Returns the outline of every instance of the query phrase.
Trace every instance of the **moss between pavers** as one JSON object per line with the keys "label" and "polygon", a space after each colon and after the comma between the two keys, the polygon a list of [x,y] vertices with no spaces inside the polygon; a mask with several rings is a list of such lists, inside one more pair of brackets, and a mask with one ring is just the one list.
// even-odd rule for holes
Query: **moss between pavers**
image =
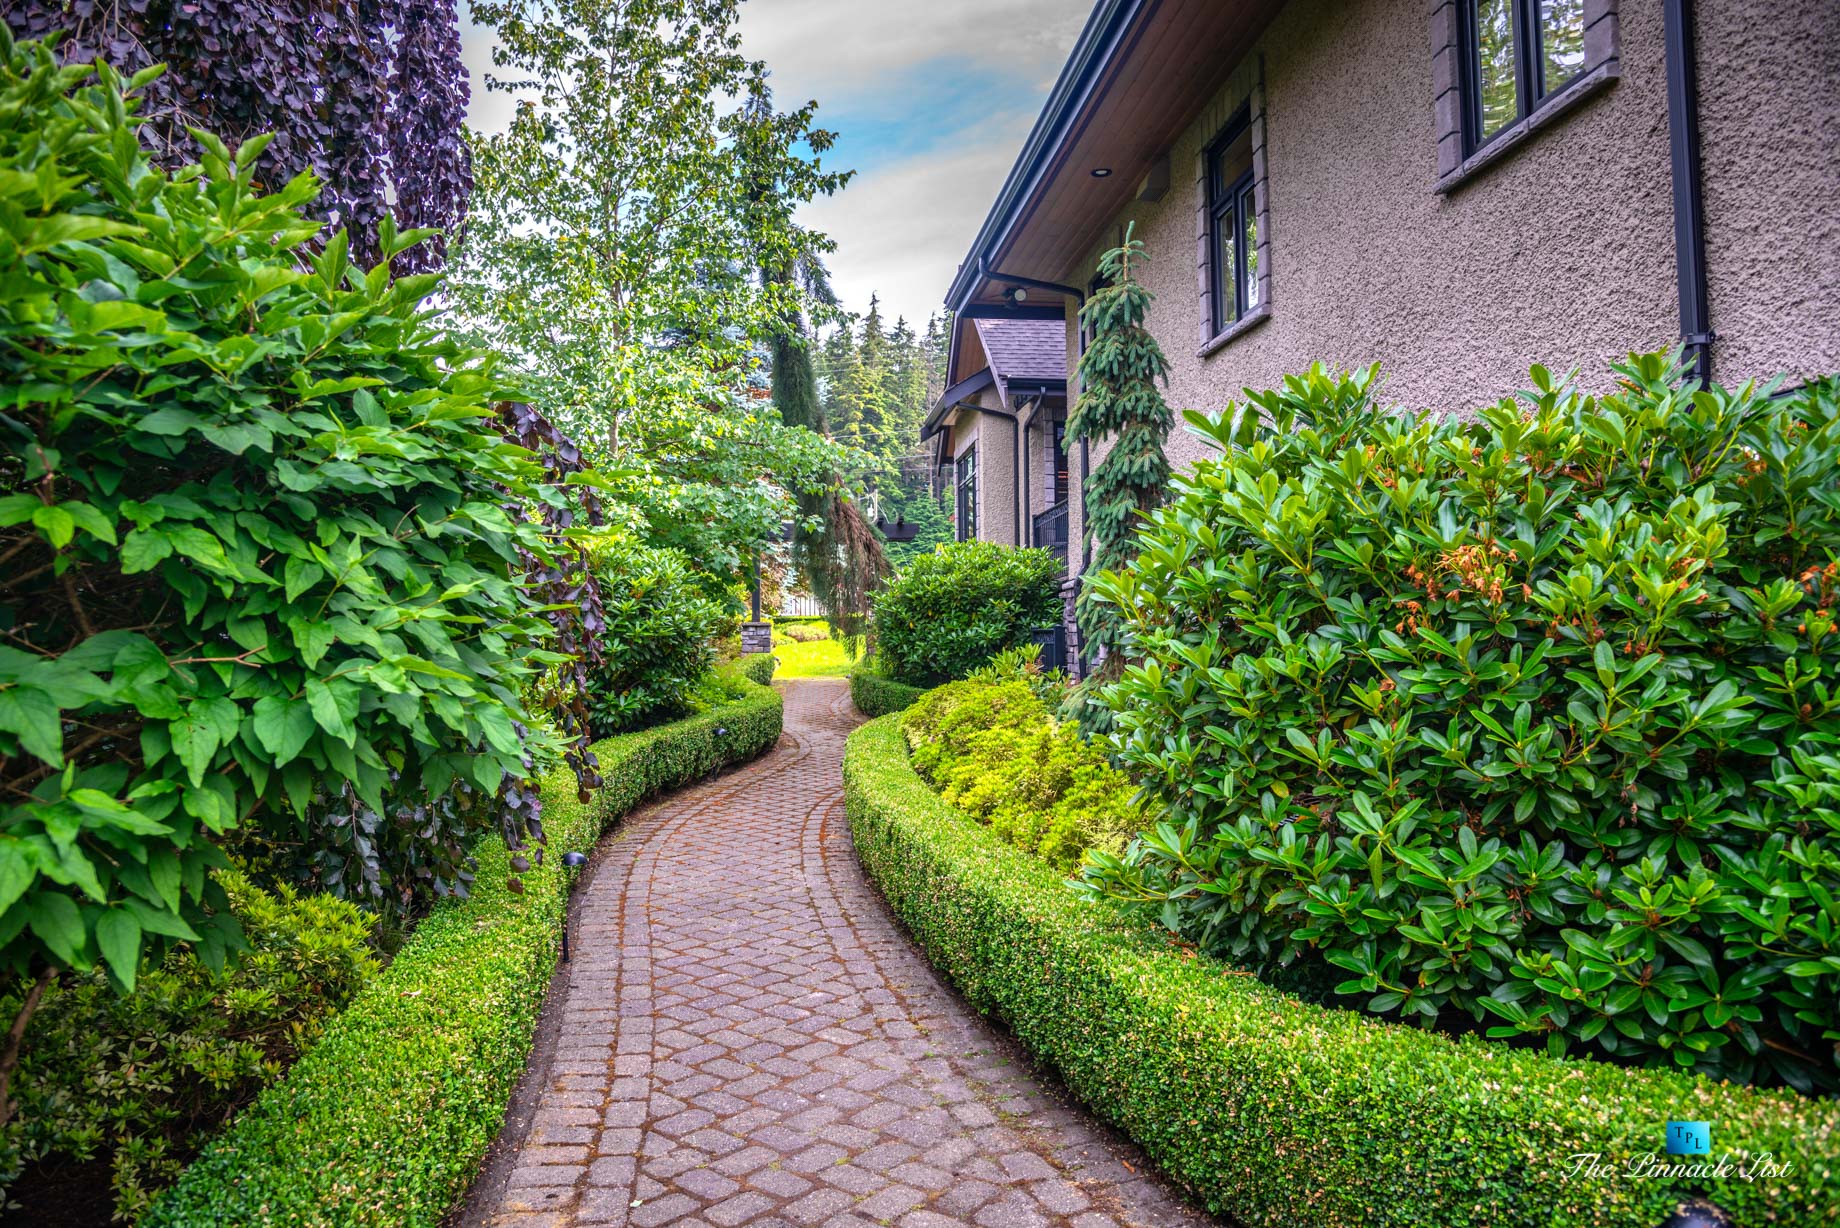
{"label": "moss between pavers", "polygon": [[[1044,864],[1007,845],[942,801],[912,770],[894,717],[863,725],[849,740],[844,767],[846,808],[861,863],[934,963],[978,1009],[1003,1022],[1090,1107],[1138,1141],[1162,1168],[1209,1207],[1260,1228],[1656,1228],[1680,1196],[1704,1193],[1746,1226],[1831,1227],[1840,1203],[1840,1104],[1591,1061],[1564,1061],[1474,1038],[1459,1039],[1305,1003],[1174,946],[1167,936],[1109,905],[1084,903]],[[1731,1153],[1732,1171],[1701,1182],[1625,1176],[1626,1161],[1663,1150],[1669,1119],[1711,1122],[1714,1158]],[[1737,1171],[1766,1153],[1795,1166],[1789,1176],[1744,1181]],[[1598,1154],[1603,1172],[1579,1171],[1575,1155]]]}
{"label": "moss between pavers", "polygon": [[509,854],[495,835],[482,840],[471,898],[440,904],[422,921],[388,969],[332,1024],[324,1038],[217,1138],[140,1223],[158,1228],[273,1225],[371,1226],[436,1225],[465,1192],[502,1123],[508,1101],[529,1054],[542,998],[554,968],[571,879],[560,863],[563,850],[590,848],[607,825],[653,793],[699,779],[718,766],[751,758],[778,741],[783,719],[779,694],[749,681],[738,681],[743,697],[686,720],[596,743],[604,785],[587,804],[578,801],[573,776],[561,771],[543,781],[547,857],[522,876],[522,896],[508,889]]}

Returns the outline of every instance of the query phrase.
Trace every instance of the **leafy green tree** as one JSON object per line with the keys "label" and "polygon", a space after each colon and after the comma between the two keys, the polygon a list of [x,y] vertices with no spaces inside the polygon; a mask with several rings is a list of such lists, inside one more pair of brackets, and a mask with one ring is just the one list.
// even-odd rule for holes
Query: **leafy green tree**
{"label": "leafy green tree", "polygon": [[[1172,472],[1163,447],[1174,418],[1156,384],[1167,381],[1168,363],[1144,322],[1153,297],[1135,278],[1133,264],[1144,262],[1143,245],[1127,232],[1124,243],[1101,257],[1100,275],[1109,284],[1089,299],[1080,316],[1093,337],[1079,364],[1081,395],[1069,414],[1066,432],[1069,442],[1112,440],[1111,447],[1085,483],[1084,497],[1087,523],[1095,543],[1089,577],[1125,568],[1136,555],[1135,531],[1145,516],[1162,502]],[[1117,609],[1086,584],[1076,600],[1076,614],[1086,646],[1106,653],[1100,677],[1113,678],[1122,668],[1123,626]]]}
{"label": "leafy green tree", "polygon": [[[397,795],[492,797],[505,777],[527,775],[535,722],[522,696],[551,659],[542,608],[513,575],[522,556],[551,558],[555,547],[535,522],[507,516],[504,504],[550,498],[531,454],[505,441],[493,413],[501,388],[489,367],[431,327],[425,304],[436,279],[352,266],[343,232],[314,251],[322,226],[301,213],[317,186],[304,174],[272,196],[254,188],[261,138],[232,153],[203,135],[204,165],[172,177],[150,165],[137,140],[135,95],[107,65],[58,67],[48,49],[0,33],[0,371],[7,403],[0,417],[0,814],[0,972],[44,986],[58,971],[102,967],[120,989],[133,987],[144,957],[186,942],[216,965],[237,936],[211,870],[226,864],[219,844],[254,826],[280,842],[320,840],[328,811],[361,804],[375,816]],[[406,831],[450,886],[461,885],[465,829],[426,839]],[[397,233],[387,216],[377,235],[381,262],[399,255],[427,232]],[[3,1118],[14,1048],[0,1057],[0,1122]],[[376,857],[374,848],[324,846],[338,859]]]}
{"label": "leafy green tree", "polygon": [[[610,474],[615,501],[655,543],[682,549],[704,570],[735,577],[758,546],[776,537],[786,511],[783,491],[825,486],[846,459],[823,439],[762,411],[762,342],[811,300],[795,279],[762,282],[755,274],[829,246],[792,220],[798,204],[839,188],[848,178],[820,162],[833,136],[813,123],[815,103],[781,114],[752,104],[766,95],[766,66],[742,55],[735,24],[740,0],[478,0],[472,12],[499,34],[488,86],[521,95],[508,132],[473,136],[476,187],[469,227],[454,259],[451,292],[482,341],[510,358],[549,417],[579,440]],[[756,193],[762,173],[773,189],[769,200]]]}

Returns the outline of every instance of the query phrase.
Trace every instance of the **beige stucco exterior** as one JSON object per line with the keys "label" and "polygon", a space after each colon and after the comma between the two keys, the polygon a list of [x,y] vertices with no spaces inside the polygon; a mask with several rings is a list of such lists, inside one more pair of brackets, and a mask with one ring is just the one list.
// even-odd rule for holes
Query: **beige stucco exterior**
{"label": "beige stucco exterior", "polygon": [[982,411],[986,408],[1002,409],[998,391],[993,386],[978,393],[969,404],[960,409],[952,426],[951,455],[956,463],[974,444],[977,449],[977,539],[1007,546],[1017,545],[1017,505],[1019,501],[1020,477],[1016,469],[1016,425],[999,414]]}
{"label": "beige stucco exterior", "polygon": [[[1523,388],[1530,363],[1578,367],[1587,388],[1607,387],[1610,363],[1632,350],[1668,347],[1680,336],[1661,0],[1622,0],[1620,78],[1448,194],[1439,194],[1426,0],[1297,0],[1280,11],[1218,97],[1198,101],[1195,118],[1169,151],[1173,185],[1161,200],[1127,207],[1089,250],[1071,254],[1058,280],[1082,286],[1129,223],[1152,259],[1141,278],[1157,297],[1150,323],[1172,366],[1167,396],[1173,407],[1225,411],[1245,386],[1267,387],[1316,360],[1348,368],[1380,361],[1390,402],[1458,412]],[[1698,52],[1714,377],[1728,384],[1781,372],[1797,377],[1840,371],[1840,31],[1840,4],[1700,0]],[[1265,108],[1271,316],[1204,357],[1197,266],[1198,155],[1229,113],[1261,86]],[[1168,446],[1172,462],[1193,462],[1205,446],[1179,428]],[[1069,397],[1077,397],[1077,331],[1069,320]],[[1081,528],[1076,492],[1071,566],[1077,571]]]}

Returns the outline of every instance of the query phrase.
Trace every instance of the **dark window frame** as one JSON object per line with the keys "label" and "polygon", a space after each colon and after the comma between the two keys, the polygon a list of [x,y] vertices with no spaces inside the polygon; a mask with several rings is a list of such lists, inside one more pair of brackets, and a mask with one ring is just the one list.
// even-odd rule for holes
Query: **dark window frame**
{"label": "dark window frame", "polygon": [[1051,506],[1066,502],[1070,486],[1070,470],[1066,448],[1066,423],[1064,419],[1051,420],[1049,445],[1051,450],[1050,457],[1053,463],[1053,480]]}
{"label": "dark window frame", "polygon": [[960,542],[975,540],[977,531],[977,473],[976,444],[974,443],[955,459],[955,539]]}
{"label": "dark window frame", "polygon": [[[1515,115],[1491,132],[1484,132],[1482,110],[1483,93],[1481,59],[1480,0],[1463,0],[1459,7],[1462,21],[1461,32],[1464,148],[1466,156],[1473,155],[1515,130],[1517,124],[1527,119],[1591,70],[1589,59],[1569,77],[1557,83],[1546,83],[1541,10],[1545,0],[1510,0],[1516,108]],[[1588,23],[1591,17],[1586,12],[1582,18]]]}
{"label": "dark window frame", "polygon": [[[1205,160],[1208,230],[1208,266],[1212,333],[1219,334],[1246,317],[1258,305],[1252,301],[1256,288],[1256,272],[1250,265],[1245,222],[1248,212],[1257,228],[1256,160],[1230,183],[1223,185],[1220,161],[1230,146],[1251,129],[1251,107],[1249,102],[1238,110],[1206,149]],[[1222,249],[1222,224],[1232,225],[1232,243],[1235,254],[1233,294],[1228,300],[1219,254]]]}

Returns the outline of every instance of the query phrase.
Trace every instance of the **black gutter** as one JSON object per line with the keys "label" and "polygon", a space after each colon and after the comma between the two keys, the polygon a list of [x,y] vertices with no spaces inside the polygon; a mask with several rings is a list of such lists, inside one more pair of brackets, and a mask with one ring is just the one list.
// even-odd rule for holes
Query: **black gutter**
{"label": "black gutter", "polygon": [[1705,252],[1705,232],[1693,8],[1692,0],[1663,0],[1664,33],[1678,294],[1682,345],[1691,375],[1703,385],[1710,382],[1712,370],[1711,346],[1716,338],[1709,321],[1709,300]]}
{"label": "black gutter", "polygon": [[976,263],[979,280],[998,281],[1021,287],[1040,290],[1074,298],[1079,307],[1083,308],[1086,293],[1079,287],[1057,283],[991,270],[985,257],[980,254]]}
{"label": "black gutter", "polygon": [[950,387],[943,392],[940,400],[929,412],[923,424],[919,440],[923,442],[941,430],[944,415],[976,393],[995,384],[995,379],[989,367],[984,367],[972,376]]}
{"label": "black gutter", "polygon": [[[975,263],[979,281],[992,280],[1045,291],[1073,298],[1076,303],[1076,321],[1085,304],[1086,292],[1080,287],[1018,276],[991,270],[985,257],[980,255]],[[1089,452],[1087,439],[1081,438],[1081,472],[1080,495],[1083,545],[1081,573],[1090,561],[1090,535],[1088,531],[1089,518],[1086,513],[1086,482],[1089,475]],[[1063,392],[1067,383],[1063,376],[1062,386]]]}

